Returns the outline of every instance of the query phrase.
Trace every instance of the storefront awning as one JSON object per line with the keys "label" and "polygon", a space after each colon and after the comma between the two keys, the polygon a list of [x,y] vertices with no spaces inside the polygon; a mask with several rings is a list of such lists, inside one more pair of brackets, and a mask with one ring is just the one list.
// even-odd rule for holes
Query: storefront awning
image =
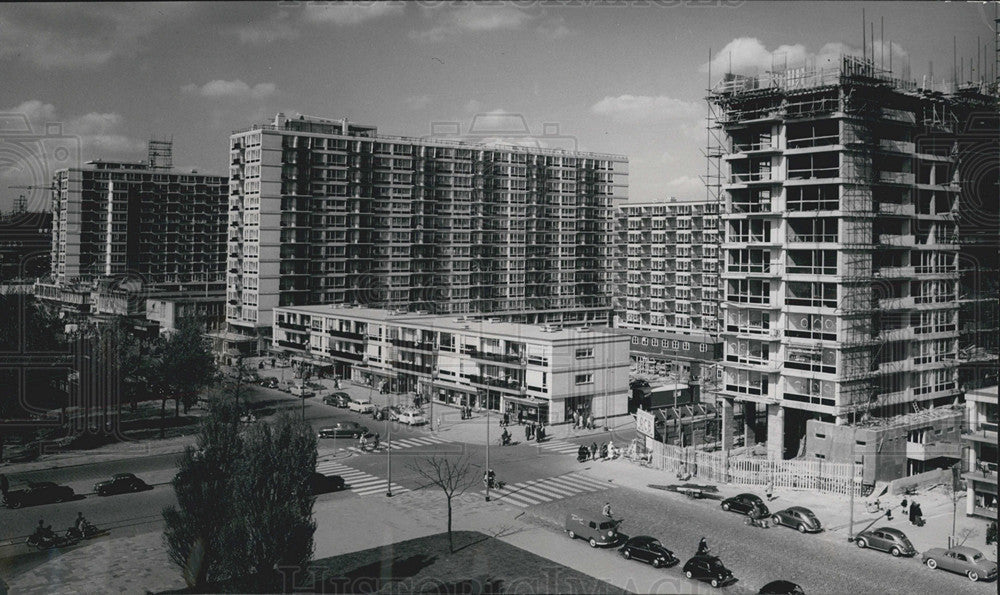
{"label": "storefront awning", "polygon": [[503,400],[507,402],[517,403],[518,404],[529,407],[546,407],[550,404],[548,401],[503,395],[502,396]]}
{"label": "storefront awning", "polygon": [[309,364],[313,366],[321,368],[332,367],[335,363],[329,361],[321,360],[300,356],[293,356],[289,359],[292,361],[304,363]]}

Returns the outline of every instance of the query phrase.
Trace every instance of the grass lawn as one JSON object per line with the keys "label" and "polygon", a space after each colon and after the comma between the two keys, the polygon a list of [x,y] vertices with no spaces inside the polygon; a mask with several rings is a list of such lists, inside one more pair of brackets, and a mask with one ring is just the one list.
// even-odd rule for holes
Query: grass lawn
{"label": "grass lawn", "polygon": [[329,593],[360,593],[373,592],[406,593],[412,592],[437,593],[624,593],[614,586],[481,533],[460,531],[453,533],[456,552],[449,554],[447,533],[443,533],[343,555],[314,561],[310,567],[311,575],[306,575],[296,582],[296,589],[300,588]]}

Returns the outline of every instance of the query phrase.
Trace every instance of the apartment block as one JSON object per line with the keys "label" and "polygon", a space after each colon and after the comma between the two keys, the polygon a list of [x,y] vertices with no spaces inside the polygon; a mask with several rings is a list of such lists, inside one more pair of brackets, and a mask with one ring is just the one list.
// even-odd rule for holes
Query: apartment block
{"label": "apartment block", "polygon": [[570,422],[574,411],[588,412],[597,420],[628,415],[628,338],[600,328],[562,328],[419,313],[336,305],[279,307],[274,310],[272,346],[275,351],[289,353],[293,359],[329,373],[393,393],[417,393],[434,403],[485,408],[551,424]]}
{"label": "apartment block", "polygon": [[[57,171],[53,178],[51,256],[51,278],[35,285],[38,296],[79,314],[120,313],[102,310],[101,304],[106,302],[112,310],[120,310],[117,293],[124,291],[143,309],[145,298],[154,295],[212,295],[221,300],[225,289],[226,210],[228,202],[228,182],[226,177],[179,171],[155,161],[155,152],[152,148],[150,162],[121,162],[91,161],[82,166]],[[90,296],[95,291],[108,299],[92,301]]]}
{"label": "apartment block", "polygon": [[966,515],[998,519],[998,386],[994,386],[971,390],[966,395],[967,426],[961,438],[966,448],[968,469],[962,476],[966,483],[967,494],[966,507]]}
{"label": "apartment block", "polygon": [[517,146],[503,146],[381,135],[375,127],[306,116],[288,119],[279,113],[274,122],[234,133],[230,140],[231,153],[227,291],[227,349],[251,350],[268,345],[275,307],[346,303],[392,309],[426,310],[438,314],[501,316],[516,323],[608,324],[614,291],[615,257],[615,206],[627,198],[627,159],[623,156]]}
{"label": "apartment block", "polygon": [[[710,123],[719,134],[720,187],[724,201],[722,334],[724,338],[722,397],[748,406],[745,422],[748,442],[766,442],[771,458],[792,457],[803,451],[808,420],[844,425],[868,418],[888,418],[955,402],[958,397],[958,217],[965,188],[959,175],[960,160],[971,158],[955,150],[969,114],[996,102],[978,90],[949,88],[943,93],[921,88],[877,68],[872,61],[845,56],[832,67],[787,69],[754,77],[727,74],[710,95]],[[756,414],[766,410],[766,434],[754,436]]]}

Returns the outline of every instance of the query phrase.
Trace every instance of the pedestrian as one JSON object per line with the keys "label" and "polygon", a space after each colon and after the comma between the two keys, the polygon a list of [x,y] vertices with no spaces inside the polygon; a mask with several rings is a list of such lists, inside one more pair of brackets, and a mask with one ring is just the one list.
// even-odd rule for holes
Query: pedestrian
{"label": "pedestrian", "polygon": [[0,494],[6,496],[9,489],[9,483],[8,479],[5,474],[0,474]]}
{"label": "pedestrian", "polygon": [[904,497],[900,504],[900,507],[903,512],[906,513],[908,512],[908,502],[907,498]]}
{"label": "pedestrian", "polygon": [[596,442],[593,442],[590,449],[591,455],[591,459],[593,460],[597,460],[598,446]]}
{"label": "pedestrian", "polygon": [[908,519],[911,524],[915,524],[915,520],[914,520],[916,512],[919,508],[916,502],[912,502],[914,503],[909,507],[908,514]]}
{"label": "pedestrian", "polygon": [[707,541],[705,537],[702,537],[699,542],[697,550],[696,555],[708,555],[709,549],[707,545]]}
{"label": "pedestrian", "polygon": [[534,434],[534,424],[532,423],[528,423],[526,427],[527,440],[529,440],[529,441],[533,438]]}
{"label": "pedestrian", "polygon": [[885,516],[887,520],[891,521],[892,519],[892,512],[891,507],[887,508],[886,507],[886,512]]}
{"label": "pedestrian", "polygon": [[588,429],[595,429],[593,414],[591,413],[588,417]]}
{"label": "pedestrian", "polygon": [[505,427],[509,426],[510,416],[509,412],[505,412],[503,415],[503,422]]}
{"label": "pedestrian", "polygon": [[765,494],[768,501],[773,501],[773,479],[769,479],[765,489]]}
{"label": "pedestrian", "polygon": [[517,415],[517,423],[520,425],[524,424],[523,423],[523,412],[522,410],[518,410]]}
{"label": "pedestrian", "polygon": [[612,512],[610,502],[606,502],[602,509],[602,515],[609,519],[613,518],[612,516]]}
{"label": "pedestrian", "polygon": [[[924,524],[922,516],[922,508],[918,503],[914,502],[910,505],[910,509],[913,515],[913,524],[917,526],[921,526]],[[914,513],[914,508],[916,509]]]}
{"label": "pedestrian", "polygon": [[530,426],[525,425],[524,429],[525,435],[526,440],[530,440]]}
{"label": "pedestrian", "polygon": [[271,366],[271,368],[275,368],[276,366],[276,360],[275,358],[271,358],[270,362]]}
{"label": "pedestrian", "polygon": [[573,427],[576,428],[578,423],[578,413],[575,411],[573,411],[572,414],[573,423]]}

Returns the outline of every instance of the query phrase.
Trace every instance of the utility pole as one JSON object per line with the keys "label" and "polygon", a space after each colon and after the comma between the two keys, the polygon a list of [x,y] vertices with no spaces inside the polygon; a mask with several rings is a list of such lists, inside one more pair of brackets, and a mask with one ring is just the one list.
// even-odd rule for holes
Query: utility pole
{"label": "utility pole", "polygon": [[[485,499],[488,503],[490,499],[489,491],[490,487],[490,483],[488,478],[488,474],[490,469],[489,457],[490,441],[489,435],[490,421],[489,417],[490,409],[488,399],[488,395],[486,395],[486,450],[486,465],[487,477]],[[480,398],[482,402],[482,394]]]}
{"label": "utility pole", "polygon": [[[388,478],[387,483],[387,490],[386,497],[392,497],[391,484],[391,425],[389,421],[389,416],[387,413],[386,418],[387,446],[387,474]],[[391,408],[391,395],[387,400]]]}

